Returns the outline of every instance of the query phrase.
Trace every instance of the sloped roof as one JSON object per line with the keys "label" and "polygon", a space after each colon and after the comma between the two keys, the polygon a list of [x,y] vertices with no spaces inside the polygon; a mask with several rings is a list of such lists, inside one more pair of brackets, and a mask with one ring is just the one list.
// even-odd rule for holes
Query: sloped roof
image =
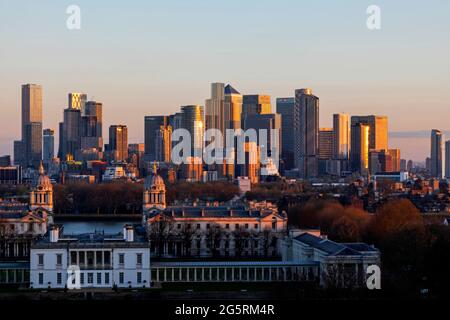
{"label": "sloped roof", "polygon": [[227,85],[226,85],[224,89],[224,93],[229,95],[232,94],[241,94],[238,91],[229,84]]}

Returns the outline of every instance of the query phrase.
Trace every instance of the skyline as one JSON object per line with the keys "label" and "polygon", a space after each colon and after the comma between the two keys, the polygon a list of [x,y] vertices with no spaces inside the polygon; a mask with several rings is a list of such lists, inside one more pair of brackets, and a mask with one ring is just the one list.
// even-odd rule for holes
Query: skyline
{"label": "skyline", "polygon": [[[389,131],[449,130],[445,120],[450,114],[448,110],[450,77],[449,44],[443,40],[450,30],[450,24],[445,16],[450,4],[432,0],[433,6],[403,0],[396,3],[377,1],[382,11],[382,30],[370,31],[365,28],[367,1],[349,2],[344,7],[337,4],[284,1],[273,3],[266,1],[240,4],[236,1],[206,4],[195,1],[185,4],[181,2],[141,4],[136,2],[125,6],[114,3],[106,5],[77,1],[82,11],[82,28],[78,32],[65,29],[66,8],[70,3],[19,1],[6,5],[6,1],[0,1],[0,31],[4,45],[0,52],[0,85],[0,105],[3,110],[14,110],[1,119],[0,154],[13,154],[11,141],[20,137],[20,84],[37,83],[43,86],[44,128],[57,129],[69,92],[86,92],[90,99],[103,102],[105,127],[114,124],[126,124],[130,129],[130,142],[144,142],[144,116],[174,113],[181,105],[196,104],[204,105],[209,95],[209,84],[216,81],[230,83],[243,94],[266,94],[271,96],[273,113],[277,97],[293,97],[295,89],[309,87],[321,98],[320,127],[331,127],[333,113],[344,112],[353,115],[375,114],[389,116]],[[391,138],[390,146],[402,148],[402,158],[423,161],[429,154],[429,142],[418,139]],[[128,112],[125,118],[120,111],[125,107]],[[228,23],[231,15],[238,23]],[[128,23],[120,23],[119,16]],[[423,113],[424,104],[429,112]],[[32,27],[33,37],[28,33]]]}

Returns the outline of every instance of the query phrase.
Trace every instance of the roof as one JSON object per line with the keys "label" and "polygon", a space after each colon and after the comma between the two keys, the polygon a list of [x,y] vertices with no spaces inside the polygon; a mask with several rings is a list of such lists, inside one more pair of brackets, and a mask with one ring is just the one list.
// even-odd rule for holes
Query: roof
{"label": "roof", "polygon": [[242,207],[229,207],[221,206],[217,207],[203,206],[197,207],[170,207],[165,209],[161,211],[156,211],[148,217],[151,217],[157,216],[160,212],[168,216],[178,218],[198,218],[202,217],[221,218],[263,218],[268,216],[272,214],[278,215],[279,217],[284,218],[284,214],[279,214],[278,211],[269,209],[265,210],[254,209],[250,210]]}
{"label": "roof", "polygon": [[88,233],[68,235],[60,235],[58,241],[59,242],[50,242],[49,235],[37,241],[32,247],[35,248],[56,248],[79,247],[87,247],[91,248],[106,247],[146,247],[149,245],[147,240],[136,232],[134,232],[134,238],[132,242],[126,242],[123,237],[123,233],[110,234],[106,234],[102,232],[96,232],[92,233]]}
{"label": "roof", "polygon": [[378,250],[364,243],[339,243],[326,239],[321,238],[308,233],[304,233],[294,238],[296,240],[328,254],[329,255],[361,255],[365,253],[378,253]]}
{"label": "roof", "polygon": [[224,93],[228,95],[233,94],[241,94],[238,91],[229,84],[227,85],[226,85],[224,89]]}

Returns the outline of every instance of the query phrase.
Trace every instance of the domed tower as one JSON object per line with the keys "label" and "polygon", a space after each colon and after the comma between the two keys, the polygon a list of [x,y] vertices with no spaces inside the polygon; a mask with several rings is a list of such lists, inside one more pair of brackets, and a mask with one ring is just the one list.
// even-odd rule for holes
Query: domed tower
{"label": "domed tower", "polygon": [[49,178],[44,172],[42,161],[41,161],[39,169],[39,176],[36,184],[33,188],[30,193],[30,209],[33,210],[40,208],[45,209],[51,213],[53,212],[53,187]]}
{"label": "domed tower", "polygon": [[165,192],[166,194],[165,184],[163,178],[157,174],[157,168],[156,163],[154,163],[153,170],[153,174],[146,177],[144,185],[143,202],[143,211],[144,213],[148,212],[153,209],[162,210],[166,208],[166,203]]}

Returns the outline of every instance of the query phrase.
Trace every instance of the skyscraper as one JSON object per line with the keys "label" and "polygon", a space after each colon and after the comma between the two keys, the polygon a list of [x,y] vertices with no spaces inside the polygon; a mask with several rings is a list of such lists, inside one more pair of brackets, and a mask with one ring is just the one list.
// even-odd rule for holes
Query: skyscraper
{"label": "skyscraper", "polygon": [[388,149],[387,152],[390,156],[392,160],[392,169],[391,167],[392,172],[400,172],[401,170],[401,156],[400,149],[396,148],[392,149]]}
{"label": "skyscraper", "polygon": [[380,150],[384,149],[388,149],[388,118],[385,116],[380,116],[371,115],[367,116],[351,116],[351,125],[357,124],[359,123],[363,124],[368,125],[370,129],[369,145],[369,149]]}
{"label": "skyscraper", "polygon": [[225,129],[241,129],[241,117],[243,101],[243,96],[234,88],[228,84],[224,90],[224,125]]}
{"label": "skyscraper", "polygon": [[281,133],[282,149],[281,158],[283,159],[286,169],[290,169],[294,167],[294,138],[293,131],[294,123],[294,118],[295,98],[277,98],[276,103],[276,109],[277,113],[281,115]]}
{"label": "skyscraper", "polygon": [[145,157],[146,161],[156,161],[157,159],[156,148],[155,143],[157,135],[160,130],[161,126],[167,127],[169,124],[169,116],[146,116],[144,119],[144,129]]}
{"label": "skyscraper", "polygon": [[224,110],[225,87],[223,83],[211,83],[211,98],[205,101],[205,122],[206,130],[211,129],[218,129],[223,135],[225,127]]}
{"label": "skyscraper", "polygon": [[82,116],[85,112],[85,108],[87,100],[87,94],[81,93],[69,93],[68,96],[68,108],[80,110]]}
{"label": "skyscraper", "polygon": [[169,125],[165,126],[161,124],[159,131],[157,131],[155,138],[155,145],[156,161],[165,162],[171,162],[172,140],[172,127]]}
{"label": "skyscraper", "polygon": [[[282,143],[281,115],[277,114],[249,114],[245,119],[243,125],[243,130],[253,129],[256,131],[257,137],[257,143],[258,147],[262,150],[270,157],[279,159],[281,153]],[[260,140],[259,131],[262,130],[266,130],[267,136],[267,140],[265,141]],[[276,136],[278,141],[272,141],[271,136],[273,133],[275,138]]]}
{"label": "skyscraper", "polygon": [[202,158],[203,154],[203,146],[204,124],[204,111],[203,106],[197,105],[189,105],[181,107],[181,128],[185,129],[190,132],[191,138],[191,156],[198,158]]}
{"label": "skyscraper", "polygon": [[449,179],[450,177],[450,140],[449,140],[445,142],[445,178]]}
{"label": "skyscraper", "polygon": [[369,125],[367,125],[360,123],[356,123],[351,125],[351,155],[350,153],[351,168],[353,172],[358,172],[363,175],[368,173],[369,165],[369,151],[370,129]]}
{"label": "skyscraper", "polygon": [[26,166],[32,166],[37,169],[42,158],[42,88],[40,85],[32,84],[22,85],[22,139],[21,145],[17,144],[17,151],[21,150],[23,152],[22,156],[17,154],[18,159],[21,165]]}
{"label": "skyscraper", "polygon": [[349,160],[350,144],[350,118],[348,114],[344,114],[333,114],[333,131],[334,135],[333,144],[333,159],[345,160]]}
{"label": "skyscraper", "polygon": [[89,101],[84,104],[85,105],[84,110],[85,110],[84,115],[81,116],[80,141],[80,148],[82,153],[94,154],[98,155],[94,158],[99,159],[102,157],[103,146],[102,127],[102,103],[94,101]]}
{"label": "skyscraper", "polygon": [[445,159],[444,161],[445,156],[444,151],[444,142],[445,140],[443,132],[434,128],[431,133],[431,150],[430,173],[432,177],[437,178],[442,178],[445,172],[444,169]]}
{"label": "skyscraper", "polygon": [[244,122],[247,115],[256,114],[267,114],[271,113],[271,99],[269,95],[244,95],[243,98],[241,121]]}
{"label": "skyscraper", "polygon": [[127,126],[123,125],[111,125],[109,128],[109,143],[108,147],[112,155],[112,159],[115,161],[127,161],[128,157],[128,131]]}
{"label": "skyscraper", "polygon": [[319,131],[319,150],[318,155],[319,159],[325,160],[329,160],[332,159],[333,151],[333,145],[334,145],[333,141],[334,139],[333,128],[320,128]]}
{"label": "skyscraper", "polygon": [[73,159],[78,153],[81,148],[81,111],[78,109],[72,108],[64,109],[63,134],[62,136],[63,142],[61,155],[62,159],[61,160]]}
{"label": "skyscraper", "polygon": [[300,177],[305,179],[317,177],[318,173],[318,146],[319,124],[319,98],[313,95],[311,89],[300,89],[295,91],[294,129],[295,160],[295,164],[299,171]]}
{"label": "skyscraper", "polygon": [[54,157],[54,130],[52,129],[45,129],[43,132],[43,162],[47,165],[51,162]]}

